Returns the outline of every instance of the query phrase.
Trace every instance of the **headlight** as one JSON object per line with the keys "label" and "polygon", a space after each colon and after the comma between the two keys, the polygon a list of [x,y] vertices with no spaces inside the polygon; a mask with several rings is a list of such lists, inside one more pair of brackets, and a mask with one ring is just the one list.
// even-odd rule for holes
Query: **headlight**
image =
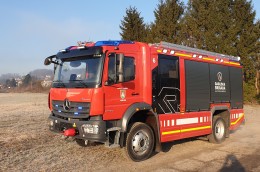
{"label": "headlight", "polygon": [[98,134],[99,132],[99,126],[97,125],[88,124],[84,124],[83,123],[82,128],[84,132],[84,133],[88,134],[86,133],[93,134]]}

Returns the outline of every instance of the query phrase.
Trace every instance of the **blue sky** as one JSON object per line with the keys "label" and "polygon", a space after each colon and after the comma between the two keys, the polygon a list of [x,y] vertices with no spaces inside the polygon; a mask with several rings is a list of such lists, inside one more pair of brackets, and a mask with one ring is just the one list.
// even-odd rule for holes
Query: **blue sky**
{"label": "blue sky", "polygon": [[[42,68],[50,68],[43,65],[43,61],[47,56],[55,54],[60,50],[71,45],[75,45],[79,41],[94,41],[112,39],[120,39],[120,31],[119,26],[127,8],[131,5],[137,7],[145,21],[149,23],[154,20],[154,16],[153,12],[159,0],[109,0],[98,0],[94,1],[80,0],[75,1],[57,0],[46,0],[42,1],[28,0],[21,1],[17,0],[9,0],[7,1],[2,1],[0,7],[0,51],[0,75],[6,73],[18,73],[24,75],[35,69]],[[257,18],[260,18],[260,0],[253,0],[253,4],[257,14]]]}

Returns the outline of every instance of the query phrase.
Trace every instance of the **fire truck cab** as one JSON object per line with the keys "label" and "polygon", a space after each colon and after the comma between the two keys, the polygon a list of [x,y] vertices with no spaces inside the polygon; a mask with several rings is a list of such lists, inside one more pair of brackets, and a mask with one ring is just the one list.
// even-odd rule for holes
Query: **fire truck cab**
{"label": "fire truck cab", "polygon": [[147,159],[154,150],[159,151],[161,143],[186,138],[200,136],[207,136],[210,142],[221,143],[229,136],[230,130],[236,129],[244,121],[243,102],[242,69],[240,58],[164,42],[157,44],[150,44],[128,41],[99,41],[95,43],[81,43],[76,46],[69,47],[52,56],[46,58],[44,62],[46,66],[54,62],[55,73],[53,83],[49,95],[49,106],[51,113],[49,119],[49,126],[51,131],[61,133],[68,137],[74,137],[77,143],[82,146],[86,146],[91,142],[102,142],[108,147],[124,147],[130,159],[134,161],[141,161]]}

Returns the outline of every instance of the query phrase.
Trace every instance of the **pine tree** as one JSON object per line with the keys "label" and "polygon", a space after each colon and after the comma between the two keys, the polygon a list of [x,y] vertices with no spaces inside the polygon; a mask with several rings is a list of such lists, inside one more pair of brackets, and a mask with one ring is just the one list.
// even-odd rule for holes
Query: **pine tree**
{"label": "pine tree", "polygon": [[145,24],[146,35],[145,42],[150,43],[154,42],[153,41],[152,28],[151,30],[152,24],[152,23],[148,24]]}
{"label": "pine tree", "polygon": [[182,43],[187,46],[199,48],[207,50],[216,51],[216,50],[217,49],[213,47],[219,47],[215,44],[218,42],[216,38],[220,37],[219,28],[221,28],[220,23],[221,17],[219,13],[216,9],[220,9],[216,5],[217,1],[207,0],[190,0],[188,3],[188,9],[184,17],[182,25],[182,30],[183,38]]}
{"label": "pine tree", "polygon": [[255,75],[254,59],[257,57],[257,52],[259,52],[259,43],[260,35],[259,24],[255,23],[255,12],[252,7],[252,2],[245,0],[190,0],[188,4],[188,10],[184,17],[182,24],[182,30],[183,44],[186,45],[220,53],[232,55],[241,57],[241,61],[244,68],[245,80],[249,86],[252,85]]}
{"label": "pine tree", "polygon": [[136,7],[131,7],[131,6],[127,9],[126,10],[126,16],[124,16],[120,26],[121,32],[120,34],[123,40],[129,40],[136,41],[145,42],[147,37],[146,25],[144,24],[143,17],[140,16],[140,11],[139,13]]}
{"label": "pine tree", "polygon": [[16,87],[16,82],[14,78],[10,80],[10,87]]}
{"label": "pine tree", "polygon": [[[260,39],[258,39],[258,40],[255,46],[256,48],[254,55],[253,53],[253,58],[255,70],[256,75],[255,78],[255,86],[258,99],[259,103],[260,101]],[[258,38],[260,34],[260,20],[258,20],[255,25],[255,31],[254,31],[257,36],[258,34]]]}
{"label": "pine tree", "polygon": [[11,80],[9,79],[8,78],[5,82],[6,87],[10,87],[10,84]]}
{"label": "pine tree", "polygon": [[256,24],[254,25],[255,13],[252,9],[251,1],[243,0],[220,0],[216,1],[208,0],[193,0],[189,1],[188,8],[188,12],[186,13],[184,18],[182,34],[184,34],[185,39],[183,40],[184,44],[193,47],[201,48],[206,50],[243,57],[248,55],[255,50],[255,43],[259,38],[259,34],[257,37],[257,33]]}
{"label": "pine tree", "polygon": [[260,33],[259,22],[257,23],[254,22],[255,18],[255,11],[253,10],[252,3],[251,1],[243,0],[235,0],[233,3],[233,10],[232,17],[235,22],[234,23],[235,27],[234,30],[236,30],[235,34],[236,40],[234,41],[234,45],[236,49],[235,55],[240,56],[244,69],[246,73],[246,79],[249,80],[253,79],[255,75],[254,65],[257,54],[258,51],[258,54],[260,49],[259,45]]}
{"label": "pine tree", "polygon": [[30,74],[28,74],[24,77],[23,82],[23,86],[27,86],[32,82],[32,78]]}
{"label": "pine tree", "polygon": [[184,4],[178,0],[160,0],[159,4],[157,5],[157,9],[154,10],[155,19],[154,23],[151,24],[151,33],[153,42],[168,41],[166,42],[178,43],[181,41],[179,37],[180,27],[180,20],[184,12]]}
{"label": "pine tree", "polygon": [[14,78],[10,79],[7,79],[6,82],[6,87],[16,87],[16,82]]}

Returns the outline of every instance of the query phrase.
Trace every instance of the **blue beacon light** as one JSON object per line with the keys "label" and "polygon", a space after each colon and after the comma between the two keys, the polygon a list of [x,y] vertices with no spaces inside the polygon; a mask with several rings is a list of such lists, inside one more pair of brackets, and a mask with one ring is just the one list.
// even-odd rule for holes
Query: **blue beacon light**
{"label": "blue beacon light", "polygon": [[134,42],[132,41],[128,41],[118,40],[114,40],[112,41],[99,41],[95,43],[95,46],[117,46],[121,44],[134,44]]}

